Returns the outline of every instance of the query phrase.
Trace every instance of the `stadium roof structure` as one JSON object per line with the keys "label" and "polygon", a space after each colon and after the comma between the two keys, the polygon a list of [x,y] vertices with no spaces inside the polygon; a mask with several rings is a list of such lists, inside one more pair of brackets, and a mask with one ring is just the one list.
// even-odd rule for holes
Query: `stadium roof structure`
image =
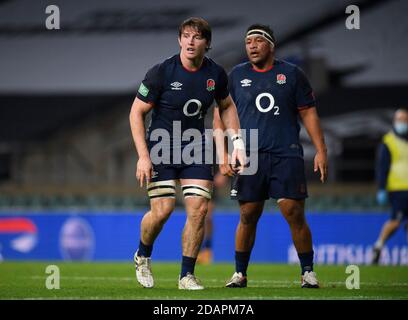
{"label": "stadium roof structure", "polygon": [[[112,93],[134,91],[149,67],[178,51],[177,29],[180,22],[190,16],[201,16],[209,20],[213,28],[213,49],[210,55],[225,65],[231,66],[243,58],[243,36],[248,25],[257,22],[270,24],[275,31],[280,48],[279,55],[284,56],[302,55],[307,42],[307,55],[323,56],[331,68],[337,70],[355,70],[345,78],[345,85],[408,83],[407,65],[408,45],[405,39],[407,3],[402,0],[385,1],[381,0],[362,1],[320,0],[305,3],[301,0],[279,1],[275,0],[267,1],[208,0],[200,3],[187,0],[168,1],[164,0],[148,1],[119,0],[114,2],[105,0],[94,1],[68,0],[53,1],[60,9],[61,23],[60,30],[47,30],[45,26],[47,1],[10,0],[0,2],[0,94],[5,93]],[[345,26],[345,7],[352,3],[359,6],[361,11],[361,30],[348,30]]]}
{"label": "stadium roof structure", "polygon": [[[395,108],[402,101],[408,100],[406,87],[408,83],[407,63],[408,47],[404,35],[408,22],[405,17],[408,6],[407,2],[400,0],[387,1],[375,0],[368,1],[320,0],[306,3],[301,0],[277,1],[208,0],[200,3],[184,0],[169,2],[165,0],[147,1],[118,0],[114,2],[106,0],[84,2],[80,0],[61,0],[52,2],[60,8],[61,30],[46,30],[45,25],[47,1],[9,0],[0,2],[0,141],[9,141],[38,139],[71,123],[82,121],[90,115],[117,107],[122,101],[131,104],[138,85],[149,67],[178,51],[177,30],[181,21],[190,16],[201,16],[209,20],[213,28],[213,48],[208,54],[227,68],[243,60],[244,55],[243,36],[248,25],[257,22],[270,24],[275,31],[278,43],[280,57],[295,57],[309,56],[322,57],[326,60],[331,76],[340,87],[332,87],[318,96],[319,114],[324,117],[352,111],[357,108],[366,109],[386,107]],[[345,8],[350,3],[358,5],[361,11],[361,30],[346,30],[344,22],[346,17]]]}

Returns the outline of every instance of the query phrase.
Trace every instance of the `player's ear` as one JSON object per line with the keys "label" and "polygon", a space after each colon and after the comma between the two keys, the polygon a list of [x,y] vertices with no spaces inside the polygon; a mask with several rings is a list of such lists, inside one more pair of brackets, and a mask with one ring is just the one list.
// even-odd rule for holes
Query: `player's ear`
{"label": "player's ear", "polygon": [[181,49],[181,39],[179,35],[178,40],[178,42]]}

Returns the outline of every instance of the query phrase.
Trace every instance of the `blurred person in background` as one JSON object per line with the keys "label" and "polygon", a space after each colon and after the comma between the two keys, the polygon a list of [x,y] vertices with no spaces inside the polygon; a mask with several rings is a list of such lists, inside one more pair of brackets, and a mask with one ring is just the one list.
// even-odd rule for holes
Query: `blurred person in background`
{"label": "blurred person in background", "polygon": [[390,219],[386,221],[374,246],[372,264],[379,264],[382,249],[387,240],[398,230],[403,220],[408,217],[408,108],[402,108],[395,111],[392,130],[385,134],[380,145],[377,160],[377,179],[378,183],[377,202],[381,205],[386,205],[388,202],[391,206],[391,214]]}
{"label": "blurred person in background", "polygon": [[[136,167],[136,176],[142,188],[145,180],[150,201],[150,209],[143,217],[140,228],[140,239],[139,246],[134,256],[137,280],[143,287],[150,288],[155,285],[151,265],[151,257],[154,243],[175,207],[176,181],[180,182],[184,196],[187,219],[182,234],[182,259],[178,285],[178,289],[191,290],[200,290],[204,288],[194,273],[197,256],[201,246],[204,234],[204,224],[211,193],[213,176],[212,165],[204,162],[207,143],[204,132],[204,119],[209,107],[216,101],[224,124],[230,131],[233,142],[232,163],[245,163],[245,147],[239,132],[240,127],[236,107],[229,93],[227,75],[224,69],[204,54],[210,49],[211,39],[211,29],[207,21],[201,18],[189,18],[180,25],[178,37],[180,52],[151,68],[147,73],[140,86],[130,112],[130,124],[133,138],[139,158]],[[199,132],[199,142],[193,141],[199,147],[197,152],[193,148],[194,154],[193,163],[187,163],[184,158],[175,160],[177,153],[182,154],[191,141],[179,141],[185,132]],[[152,117],[147,135],[144,122],[146,114],[152,110]],[[176,124],[180,127],[180,138],[174,134]],[[164,132],[168,134],[169,140],[156,136]],[[153,154],[153,150],[161,150],[162,156]],[[244,166],[239,166],[237,170],[242,171]],[[196,156],[199,160],[195,161]]]}

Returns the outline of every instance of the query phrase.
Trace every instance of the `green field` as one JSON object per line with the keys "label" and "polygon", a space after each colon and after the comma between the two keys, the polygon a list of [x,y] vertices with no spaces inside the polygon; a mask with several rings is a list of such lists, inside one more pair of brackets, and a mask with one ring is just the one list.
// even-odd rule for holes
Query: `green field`
{"label": "green field", "polygon": [[[345,280],[349,275],[345,273],[345,266],[316,266],[315,270],[322,285],[321,289],[300,289],[299,267],[291,265],[261,264],[252,264],[248,270],[249,280],[248,287],[244,289],[236,289],[224,288],[225,281],[230,277],[233,271],[233,264],[215,264],[208,266],[197,265],[195,273],[207,289],[196,292],[177,290],[177,279],[180,268],[179,264],[173,263],[153,263],[153,270],[155,278],[155,287],[151,289],[145,289],[140,287],[135,278],[133,265],[129,263],[67,263],[57,262],[53,263],[25,262],[2,262],[0,266],[0,299],[246,299],[370,299],[408,299],[408,267],[382,267],[360,266],[360,289],[348,290],[345,285]],[[48,264],[56,264],[60,270],[60,290],[48,290],[45,286],[46,276],[45,270]]]}

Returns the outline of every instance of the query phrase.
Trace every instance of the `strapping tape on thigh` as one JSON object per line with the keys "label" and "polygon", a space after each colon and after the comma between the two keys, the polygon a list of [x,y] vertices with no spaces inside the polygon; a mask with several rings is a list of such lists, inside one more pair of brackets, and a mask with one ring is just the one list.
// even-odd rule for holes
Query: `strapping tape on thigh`
{"label": "strapping tape on thigh", "polygon": [[150,199],[159,198],[169,197],[174,198],[176,193],[176,192],[175,188],[176,184],[174,180],[168,180],[164,181],[161,181],[149,183],[147,187],[148,195]]}
{"label": "strapping tape on thigh", "polygon": [[210,200],[211,198],[211,194],[210,190],[204,187],[198,185],[194,185],[193,184],[189,185],[186,185],[182,186],[182,188],[183,194],[185,198],[189,197],[200,196],[206,198]]}

